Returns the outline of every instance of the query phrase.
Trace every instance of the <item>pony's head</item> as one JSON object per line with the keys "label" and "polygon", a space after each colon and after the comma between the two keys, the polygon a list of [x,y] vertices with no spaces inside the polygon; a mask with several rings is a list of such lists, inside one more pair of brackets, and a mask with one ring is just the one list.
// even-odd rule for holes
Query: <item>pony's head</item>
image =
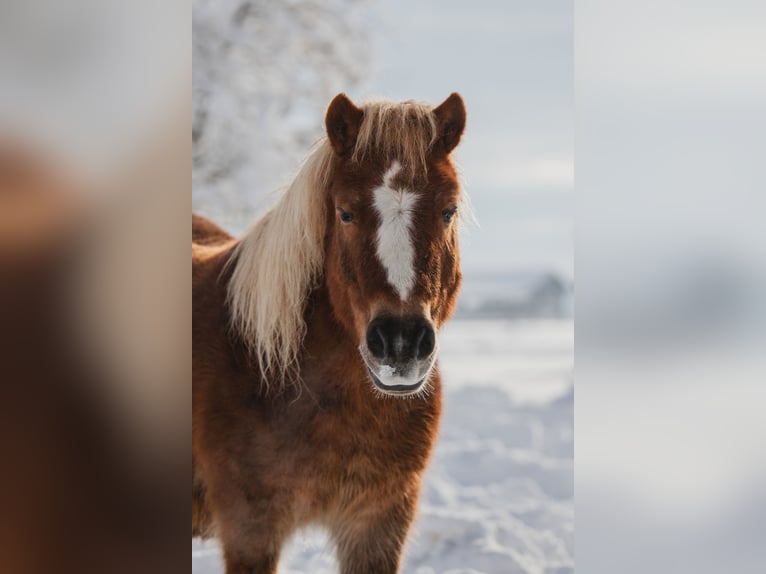
{"label": "pony's head", "polygon": [[356,342],[373,384],[385,394],[408,395],[423,390],[435,363],[438,349],[437,330],[453,312],[461,279],[459,264],[457,220],[462,202],[459,181],[449,155],[460,141],[467,116],[461,96],[455,93],[437,107],[413,102],[370,102],[357,107],[342,93],[331,102],[326,114],[327,137],[334,154],[332,172],[327,187],[325,241],[325,277],[334,313]]}
{"label": "pony's head", "polygon": [[356,106],[342,93],[331,102],[326,115],[327,137],[316,146],[278,204],[264,215],[238,243],[229,261],[234,266],[227,291],[232,325],[258,361],[264,387],[295,379],[306,328],[305,311],[309,293],[322,281],[326,284],[335,317],[357,345],[375,387],[384,393],[406,395],[423,390],[434,365],[437,351],[437,330],[454,310],[460,279],[456,222],[463,199],[450,154],[460,141],[465,123],[465,107],[459,95],[453,94],[438,107],[418,103],[375,101]]}

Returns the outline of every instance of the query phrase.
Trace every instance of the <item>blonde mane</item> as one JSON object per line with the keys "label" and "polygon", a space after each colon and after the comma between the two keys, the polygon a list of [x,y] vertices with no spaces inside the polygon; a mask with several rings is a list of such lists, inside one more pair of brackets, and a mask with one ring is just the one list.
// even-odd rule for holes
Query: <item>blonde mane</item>
{"label": "blonde mane", "polygon": [[[326,192],[333,178],[334,153],[326,138],[321,138],[278,203],[255,223],[237,245],[230,261],[235,267],[227,290],[232,324],[256,358],[266,386],[272,380],[284,382],[297,366],[297,360],[306,329],[304,314],[308,294],[321,277],[324,264],[324,241],[326,222]],[[371,154],[379,154],[388,159],[397,159],[410,175],[426,170],[428,153],[439,135],[432,105],[413,102],[370,101],[359,105],[364,114],[350,161],[361,162]]]}

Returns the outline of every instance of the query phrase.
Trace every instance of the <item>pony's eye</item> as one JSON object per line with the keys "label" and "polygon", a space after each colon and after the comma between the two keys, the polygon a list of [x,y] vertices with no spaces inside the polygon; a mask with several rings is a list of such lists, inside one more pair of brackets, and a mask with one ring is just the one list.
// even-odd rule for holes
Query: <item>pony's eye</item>
{"label": "pony's eye", "polygon": [[453,208],[444,209],[442,212],[442,218],[445,223],[450,224],[453,219],[457,211],[457,207],[453,207]]}
{"label": "pony's eye", "polygon": [[343,223],[350,223],[354,221],[354,216],[352,213],[344,211],[342,208],[338,208],[338,210],[340,214],[340,218]]}

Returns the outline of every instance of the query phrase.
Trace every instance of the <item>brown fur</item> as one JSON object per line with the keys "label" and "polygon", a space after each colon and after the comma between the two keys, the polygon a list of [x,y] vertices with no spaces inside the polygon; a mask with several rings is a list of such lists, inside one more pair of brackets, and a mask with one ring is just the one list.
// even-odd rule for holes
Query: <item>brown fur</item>
{"label": "brown fur", "polygon": [[[458,204],[459,185],[448,155],[459,139],[452,123],[439,122],[440,136],[429,145],[426,168],[411,178],[420,198],[415,218],[416,288],[406,305],[394,294],[375,255],[375,218],[370,191],[380,182],[388,163],[384,153],[370,152],[360,162],[349,156],[360,119],[359,110],[346,99],[328,111],[328,133],[336,153],[332,180],[326,190],[326,219],[324,272],[308,294],[304,315],[306,330],[298,360],[299,386],[267,386],[246,342],[232,329],[226,289],[236,262],[236,242],[215,225],[195,215],[193,222],[193,437],[192,536],[217,535],[223,546],[227,573],[275,573],[282,544],[297,528],[314,523],[330,530],[343,574],[392,574],[398,571],[403,545],[415,513],[421,478],[436,436],[441,407],[441,384],[438,369],[432,373],[427,392],[408,398],[389,397],[375,390],[357,348],[369,321],[378,313],[425,313],[438,329],[453,311],[460,282],[456,227],[441,220],[442,209]],[[349,226],[340,223],[337,207],[354,212],[357,220]],[[464,110],[458,96],[451,96],[446,105]]]}

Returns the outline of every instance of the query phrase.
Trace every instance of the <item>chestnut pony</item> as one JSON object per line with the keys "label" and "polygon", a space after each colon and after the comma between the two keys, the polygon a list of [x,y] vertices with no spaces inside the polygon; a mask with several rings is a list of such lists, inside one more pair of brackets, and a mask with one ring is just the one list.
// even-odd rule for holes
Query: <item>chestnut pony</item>
{"label": "chestnut pony", "polygon": [[227,573],[275,573],[282,545],[297,528],[313,524],[329,529],[343,574],[392,574],[397,572],[406,536],[415,514],[422,476],[435,440],[441,408],[441,384],[437,365],[437,330],[452,315],[461,280],[456,222],[462,194],[450,154],[459,142],[466,122],[462,98],[454,93],[438,107],[412,102],[374,101],[357,106],[341,93],[332,100],[325,117],[327,137],[318,143],[279,202],[238,241],[202,217],[192,216],[193,288],[193,433],[192,536],[216,536],[222,544]]}

